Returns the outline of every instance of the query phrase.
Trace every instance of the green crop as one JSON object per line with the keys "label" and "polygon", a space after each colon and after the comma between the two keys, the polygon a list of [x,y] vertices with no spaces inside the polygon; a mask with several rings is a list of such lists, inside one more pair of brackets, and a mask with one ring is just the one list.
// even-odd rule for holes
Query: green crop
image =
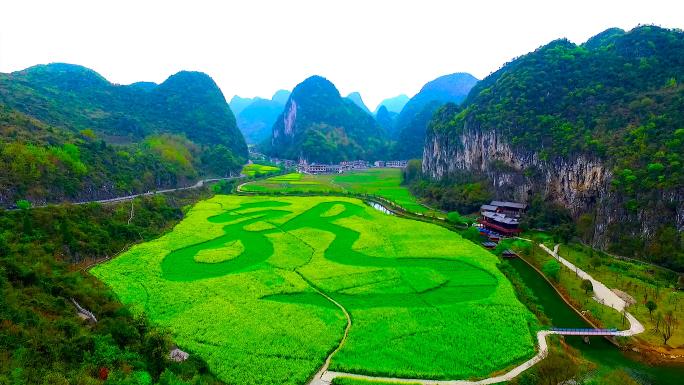
{"label": "green crop", "polygon": [[174,230],[161,238],[135,247],[109,262],[94,268],[93,273],[112,287],[124,302],[145,313],[156,323],[171,330],[178,345],[204,358],[217,376],[230,384],[304,384],[340,341],[347,321],[340,309],[318,292],[332,297],[350,312],[353,322],[347,342],[331,361],[332,370],[416,378],[456,378],[483,377],[528,358],[535,351],[530,326],[534,318],[516,298],[511,286],[496,267],[497,257],[442,227],[383,214],[355,199],[335,197],[285,197],[217,196],[197,204]]}
{"label": "green crop", "polygon": [[401,185],[401,170],[394,168],[382,168],[348,172],[341,174],[307,175],[294,173],[274,177],[264,180],[252,182],[241,187],[244,192],[270,192],[311,193],[321,192],[330,193],[343,193],[348,192],[358,194],[367,194],[378,195],[395,203],[410,212],[425,214],[428,213],[437,214],[421,204],[411,194],[406,187]]}
{"label": "green crop", "polygon": [[275,166],[271,166],[252,163],[244,166],[241,173],[247,176],[251,177],[265,175],[275,173],[281,170],[280,168]]}

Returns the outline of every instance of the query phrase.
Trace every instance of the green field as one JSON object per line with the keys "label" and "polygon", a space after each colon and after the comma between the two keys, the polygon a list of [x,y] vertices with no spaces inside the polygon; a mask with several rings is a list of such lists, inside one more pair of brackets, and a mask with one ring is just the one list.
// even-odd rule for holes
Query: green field
{"label": "green field", "polygon": [[356,199],[335,197],[299,197],[217,196],[197,204],[174,230],[159,239],[135,246],[117,258],[93,268],[92,273],[112,287],[124,303],[131,304],[136,311],[144,311],[154,322],[170,330],[179,346],[205,359],[214,373],[229,384],[303,384],[320,367],[328,353],[338,345],[347,322],[341,310],[317,291],[326,293],[350,311],[353,322],[347,342],[331,360],[331,370],[399,377],[452,379],[483,377],[529,358],[534,352],[534,318],[516,298],[512,286],[496,267],[498,259],[480,247],[439,226],[383,214]]}
{"label": "green field", "polygon": [[251,177],[266,175],[275,173],[281,170],[279,167],[252,163],[244,166],[241,173],[246,176]]}
{"label": "green field", "polygon": [[397,204],[409,212],[425,214],[443,215],[420,204],[407,188],[401,185],[401,169],[393,168],[384,168],[380,169],[371,169],[349,172],[341,174],[332,174],[314,175],[294,173],[270,178],[265,180],[252,182],[242,186],[242,192],[278,192],[301,193],[321,192],[371,194],[381,196]]}

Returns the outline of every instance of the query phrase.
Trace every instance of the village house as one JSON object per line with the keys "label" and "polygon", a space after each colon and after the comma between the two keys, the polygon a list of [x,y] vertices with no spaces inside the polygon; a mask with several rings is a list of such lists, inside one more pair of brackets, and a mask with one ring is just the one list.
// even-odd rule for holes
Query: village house
{"label": "village house", "polygon": [[270,158],[270,163],[287,168],[291,168],[295,166],[296,164],[297,163],[293,160],[274,158]]}
{"label": "village house", "polygon": [[385,167],[390,168],[405,168],[407,164],[407,161],[405,160],[398,160],[396,161],[388,161],[385,163]]}
{"label": "village house", "polygon": [[298,172],[310,174],[322,174],[341,173],[343,170],[342,166],[338,165],[328,164],[319,164],[315,163],[309,164],[306,162],[301,162],[297,167]]}
{"label": "village house", "polygon": [[341,166],[343,170],[360,170],[367,169],[368,167],[368,162],[361,160],[355,160],[353,161],[344,161],[340,162],[340,166]]}
{"label": "village house", "polygon": [[527,205],[522,203],[503,201],[493,201],[489,204],[481,205],[479,222],[483,227],[491,231],[507,236],[513,236],[518,234],[522,231],[519,227],[521,217],[525,212]]}

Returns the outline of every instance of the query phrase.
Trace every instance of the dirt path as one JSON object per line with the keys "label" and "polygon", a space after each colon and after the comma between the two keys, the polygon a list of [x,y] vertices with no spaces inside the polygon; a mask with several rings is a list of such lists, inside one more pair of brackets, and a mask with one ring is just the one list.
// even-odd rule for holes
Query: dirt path
{"label": "dirt path", "polygon": [[308,384],[311,385],[328,385],[333,380],[328,381],[323,378],[327,373],[336,373],[334,372],[329,372],[328,369],[331,359],[342,347],[346,341],[352,324],[351,316],[348,312],[342,305],[326,294],[308,280],[301,274],[298,271],[297,274],[309,284],[312,288],[329,301],[341,309],[345,316],[347,321],[343,337],[338,345],[327,357],[323,365]]}
{"label": "dirt path", "polygon": [[[539,331],[536,336],[539,348],[535,356],[504,374],[475,381],[461,380],[435,380],[399,378],[362,375],[351,373],[328,371],[329,364],[332,357],[342,346],[346,340],[351,323],[351,319],[347,311],[334,300],[314,287],[321,294],[341,308],[347,317],[348,323],[343,339],[336,349],[328,356],[325,363],[312,379],[308,385],[330,385],[335,378],[340,377],[374,381],[378,381],[401,384],[446,385],[487,385],[510,381],[545,358],[548,353],[548,345],[546,337],[553,334],[559,335],[572,334],[561,331],[549,330]],[[568,268],[576,272],[581,278],[591,280],[594,288],[595,295],[594,299],[598,302],[622,312],[626,306],[624,301],[602,283],[594,279],[588,274],[557,254],[559,245],[555,246],[553,251],[540,243],[540,247]],[[633,336],[644,331],[643,325],[629,313],[624,313],[630,324],[630,329],[617,332],[617,335],[626,336]]]}

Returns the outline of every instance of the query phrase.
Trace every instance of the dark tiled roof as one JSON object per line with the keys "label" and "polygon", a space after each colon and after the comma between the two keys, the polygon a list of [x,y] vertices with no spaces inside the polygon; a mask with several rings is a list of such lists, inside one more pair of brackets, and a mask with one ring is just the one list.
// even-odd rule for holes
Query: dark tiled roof
{"label": "dark tiled roof", "polygon": [[528,206],[527,205],[523,203],[504,201],[492,201],[489,205],[495,206],[511,208],[520,209],[524,209]]}
{"label": "dark tiled roof", "polygon": [[512,225],[518,225],[519,223],[518,219],[506,216],[505,214],[490,212],[483,212],[482,215],[486,218],[490,219],[496,222]]}

